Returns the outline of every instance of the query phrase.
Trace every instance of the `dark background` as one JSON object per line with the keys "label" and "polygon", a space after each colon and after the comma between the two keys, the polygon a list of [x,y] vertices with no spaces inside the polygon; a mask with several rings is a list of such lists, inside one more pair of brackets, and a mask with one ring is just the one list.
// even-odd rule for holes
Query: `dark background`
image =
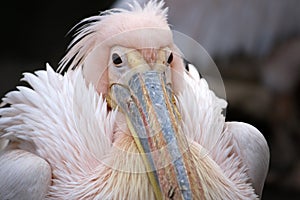
{"label": "dark background", "polygon": [[113,1],[38,1],[28,0],[30,1],[8,1],[0,7],[0,13],[1,37],[0,60],[0,95],[3,96],[7,91],[12,90],[17,83],[24,71],[31,71],[44,68],[47,61],[56,70],[59,61],[63,56],[72,37],[68,32],[81,20],[87,17],[98,14],[102,10],[107,10]]}
{"label": "dark background", "polygon": [[[300,194],[299,189],[300,178],[299,151],[299,120],[298,93],[299,89],[295,89],[286,94],[282,94],[274,93],[265,88],[258,75],[253,71],[258,69],[249,66],[262,66],[265,61],[273,57],[270,52],[269,58],[262,60],[261,58],[257,59],[240,54],[221,59],[215,59],[225,82],[229,104],[227,112],[227,120],[244,121],[252,124],[263,132],[270,146],[271,152],[271,159],[270,172],[266,182],[263,199],[298,199]],[[0,12],[1,37],[0,60],[0,97],[4,96],[9,90],[14,90],[16,85],[20,84],[19,80],[22,76],[22,72],[32,72],[38,69],[44,69],[47,62],[55,69],[57,68],[59,61],[63,56],[72,37],[68,33],[80,20],[93,15],[97,15],[101,11],[108,9],[114,1],[32,1],[7,1],[6,4],[1,5]],[[255,108],[251,102],[249,105],[249,98],[252,102],[256,101],[259,104]],[[284,120],[293,121],[290,123],[280,123]],[[287,138],[278,136],[282,133],[287,135]],[[291,116],[290,111],[296,112]],[[283,152],[288,148],[286,154]],[[280,44],[285,43],[280,40]],[[273,47],[275,52],[277,47]],[[287,37],[287,41],[291,39]]]}

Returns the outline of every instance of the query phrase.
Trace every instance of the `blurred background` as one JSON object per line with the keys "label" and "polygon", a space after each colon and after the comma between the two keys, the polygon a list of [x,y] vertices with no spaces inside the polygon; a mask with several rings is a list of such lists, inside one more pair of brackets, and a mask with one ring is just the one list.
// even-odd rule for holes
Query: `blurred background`
{"label": "blurred background", "polygon": [[[296,0],[275,1],[271,0],[189,0],[185,1],[175,0],[165,0],[169,9],[169,21],[173,29],[181,32],[198,41],[209,53],[217,64],[224,81],[229,105],[226,116],[228,121],[244,121],[257,127],[265,136],[269,144],[271,152],[270,168],[262,199],[300,199],[300,110],[299,106],[300,78],[300,1]],[[23,72],[32,72],[38,69],[44,69],[47,62],[56,69],[60,60],[65,52],[74,32],[68,33],[79,21],[87,17],[98,14],[114,5],[125,7],[124,1],[61,1],[8,1],[0,7],[1,30],[0,67],[0,97],[18,85]]]}

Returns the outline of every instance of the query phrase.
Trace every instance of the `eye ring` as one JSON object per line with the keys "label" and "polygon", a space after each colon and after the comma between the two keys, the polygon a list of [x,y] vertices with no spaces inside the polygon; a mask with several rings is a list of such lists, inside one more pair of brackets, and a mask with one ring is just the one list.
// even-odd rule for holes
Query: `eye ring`
{"label": "eye ring", "polygon": [[171,63],[173,60],[173,53],[171,52],[167,60],[167,63],[170,64],[171,64]]}
{"label": "eye ring", "polygon": [[118,55],[120,54],[114,53],[112,55],[112,60],[114,64],[118,67],[120,67],[123,62],[121,56]]}

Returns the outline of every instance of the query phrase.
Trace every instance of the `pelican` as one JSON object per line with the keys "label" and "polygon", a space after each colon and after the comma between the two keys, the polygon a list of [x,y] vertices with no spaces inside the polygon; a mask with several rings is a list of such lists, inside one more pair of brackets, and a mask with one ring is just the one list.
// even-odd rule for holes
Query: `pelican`
{"label": "pelican", "polygon": [[205,79],[201,78],[193,65],[185,66],[180,51],[173,42],[172,33],[167,21],[167,9],[162,1],[151,1],[142,6],[135,2],[129,10],[119,9],[108,10],[99,15],[84,19],[82,27],[75,37],[59,68],[62,73],[56,72],[47,64],[46,69],[30,73],[24,73],[23,81],[27,82],[30,86],[19,86],[16,91],[8,92],[2,100],[0,124],[1,147],[0,162],[0,199],[197,199],[256,199],[260,198],[268,169],[269,157],[268,146],[262,134],[253,126],[240,122],[226,122],[222,110],[226,108],[228,102],[216,96],[209,87]]}

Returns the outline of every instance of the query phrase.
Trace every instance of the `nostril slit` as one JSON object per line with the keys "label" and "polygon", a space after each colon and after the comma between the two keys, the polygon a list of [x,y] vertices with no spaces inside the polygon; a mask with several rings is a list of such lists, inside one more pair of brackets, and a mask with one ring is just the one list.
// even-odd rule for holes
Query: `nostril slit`
{"label": "nostril slit", "polygon": [[175,195],[175,188],[173,188],[172,185],[168,192],[168,197],[169,199],[173,199]]}

